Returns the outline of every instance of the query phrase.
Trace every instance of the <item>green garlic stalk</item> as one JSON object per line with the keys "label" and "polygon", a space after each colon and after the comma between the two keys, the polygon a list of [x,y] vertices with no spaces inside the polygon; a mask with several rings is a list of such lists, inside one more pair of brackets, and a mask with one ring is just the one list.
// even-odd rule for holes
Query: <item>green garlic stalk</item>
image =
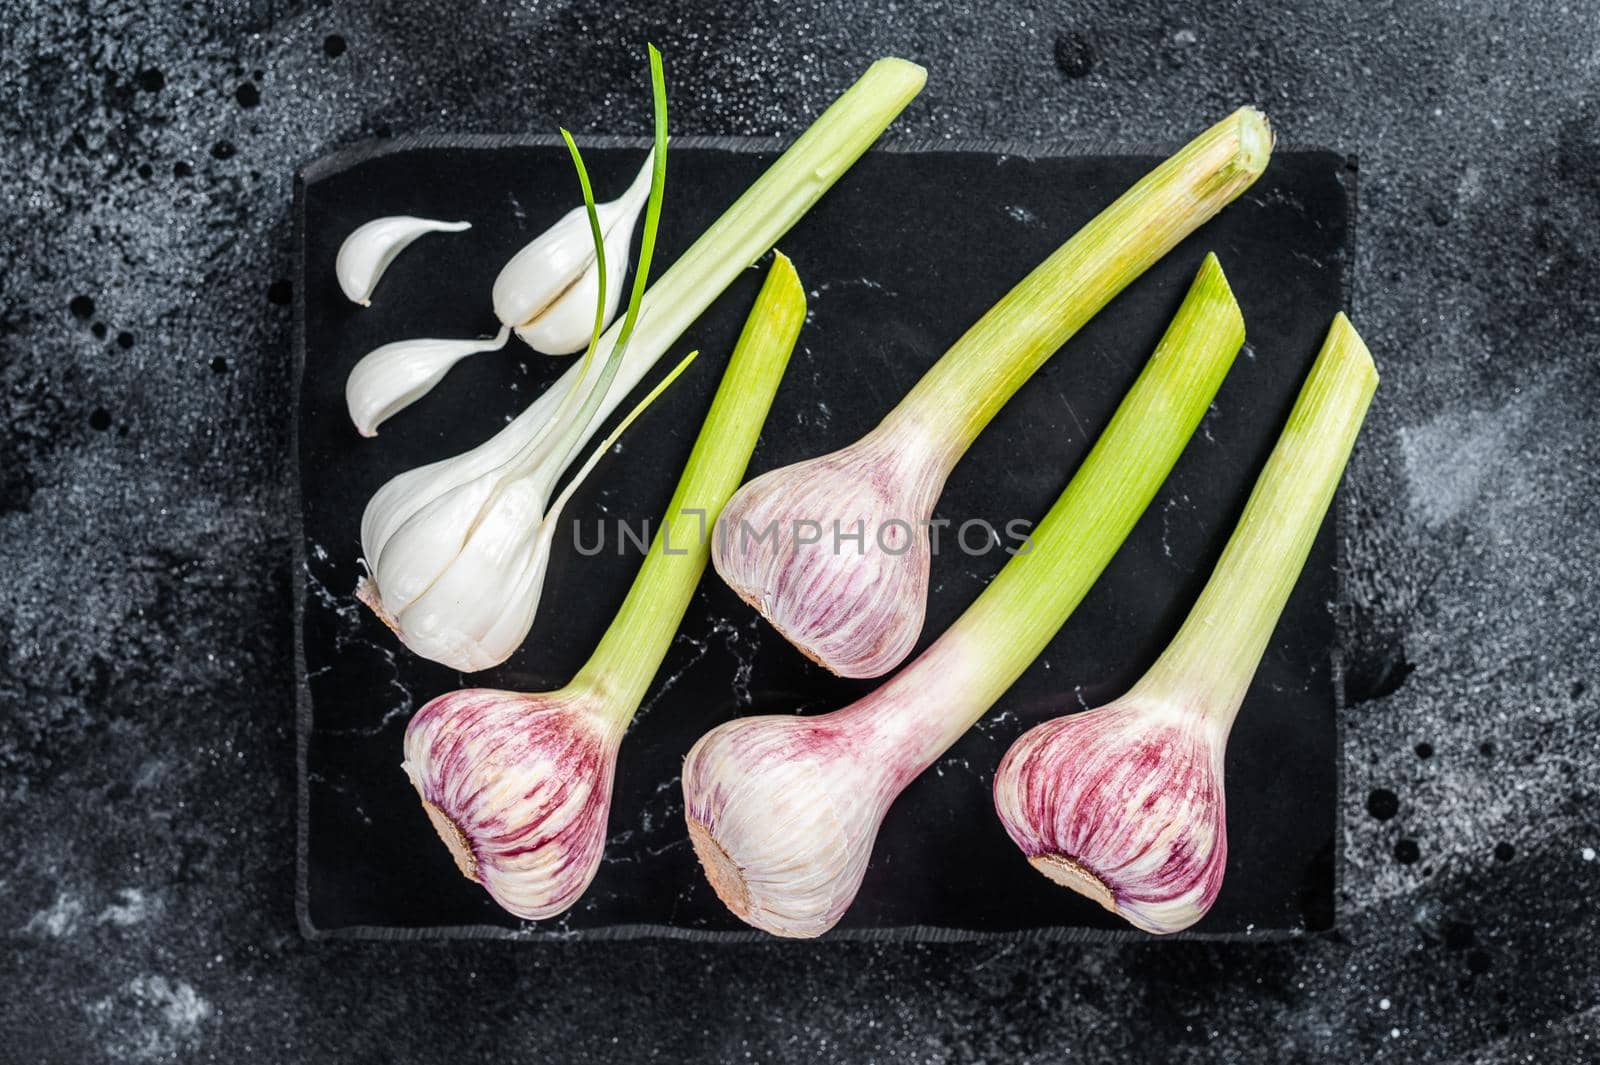
{"label": "green garlic stalk", "polygon": [[1150,670],[1126,695],[1102,707],[1049,720],[1025,733],[1008,752],[996,773],[993,798],[1003,825],[1035,868],[1058,883],[1087,896],[1146,932],[1169,933],[1188,928],[1207,914],[1221,889],[1227,858],[1224,761],[1230,728],[1320,529],[1379,380],[1370,355],[1346,317],[1340,313],[1213,573],[1180,631]]}
{"label": "green garlic stalk", "polygon": [[458,690],[430,701],[409,723],[405,738],[405,769],[422,800],[425,812],[464,875],[482,885],[502,908],[519,917],[543,920],[574,904],[596,874],[603,854],[618,746],[675,636],[710,556],[708,530],[742,476],[806,315],[805,294],[789,260],[778,254],[746,324],[663,521],[627,597],[587,664],[559,691],[535,694],[479,689]]}
{"label": "green garlic stalk", "polygon": [[1149,173],[1034,269],[963,335],[871,433],[846,448],[765,474],[751,481],[732,499],[714,547],[713,563],[721,577],[805,655],[843,677],[881,676],[903,661],[919,638],[925,615],[931,557],[928,529],[935,503],[952,468],[1000,408],[1033,373],[1114,296],[1251,185],[1267,166],[1273,139],[1264,114],[1246,107],[1225,118]]}

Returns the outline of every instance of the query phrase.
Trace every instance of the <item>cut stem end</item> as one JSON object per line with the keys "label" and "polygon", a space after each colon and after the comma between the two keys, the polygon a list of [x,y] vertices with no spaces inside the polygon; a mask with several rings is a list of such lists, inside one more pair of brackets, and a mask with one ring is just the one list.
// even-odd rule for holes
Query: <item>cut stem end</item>
{"label": "cut stem end", "polygon": [[465,835],[456,823],[435,805],[426,800],[422,800],[422,806],[432,826],[445,844],[462,875],[473,882],[480,882],[477,876],[477,860]]}
{"label": "cut stem end", "polygon": [[1054,882],[1089,898],[1098,903],[1109,912],[1116,913],[1115,895],[1108,885],[1081,863],[1061,854],[1044,854],[1030,857],[1029,862],[1035,869]]}
{"label": "cut stem end", "polygon": [[1234,114],[1239,126],[1239,159],[1241,168],[1249,174],[1258,175],[1265,170],[1275,143],[1275,135],[1267,116],[1255,107],[1242,107]]}

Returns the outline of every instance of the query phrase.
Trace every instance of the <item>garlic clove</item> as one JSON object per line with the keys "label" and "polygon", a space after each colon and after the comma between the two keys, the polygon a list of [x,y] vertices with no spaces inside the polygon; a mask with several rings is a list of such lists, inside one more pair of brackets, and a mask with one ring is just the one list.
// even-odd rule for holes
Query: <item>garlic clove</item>
{"label": "garlic clove", "polygon": [[1026,732],[1006,754],[995,774],[994,802],[1002,824],[1033,866],[1050,879],[1089,898],[1148,933],[1170,933],[1188,928],[1207,914],[1221,889],[1227,856],[1224,768],[1226,729],[1198,711],[1124,701],[1048,721]]}
{"label": "garlic clove", "polygon": [[353,369],[347,380],[345,392],[350,419],[363,437],[375,437],[379,425],[430,391],[454,364],[468,355],[502,349],[509,338],[509,330],[503,327],[494,337],[489,339],[459,340],[429,338],[395,342],[381,346],[364,356]]}
{"label": "garlic clove", "polygon": [[396,256],[417,238],[432,232],[459,232],[471,229],[468,222],[446,222],[410,216],[385,216],[358,226],[342,243],[336,257],[335,272],[341,289],[348,299],[363,306],[369,306],[372,294],[380,278]]}
{"label": "garlic clove", "polygon": [[[873,757],[857,758],[839,740],[843,726],[837,713],[816,718],[776,715],[745,718],[725,723],[704,735],[687,755],[681,777],[691,844],[718,896],[739,919],[770,934],[793,938],[814,938],[834,927],[858,892],[883,816],[903,781],[883,773]],[[797,878],[795,869],[812,869],[811,874]]]}
{"label": "garlic clove", "polygon": [[[495,280],[492,296],[496,316],[539,352],[551,355],[565,355],[584,350],[592,335],[598,285],[597,262],[586,210],[581,206],[571,210],[509,260]],[[597,206],[596,210],[605,246],[608,269],[606,322],[616,314],[627,273],[627,253],[638,218],[649,196],[654,157],[652,149],[632,183],[620,198]]]}
{"label": "garlic clove", "polygon": [[603,853],[620,730],[609,724],[591,695],[577,690],[535,695],[480,689],[451,692],[426,704],[407,725],[403,768],[420,796],[425,812],[466,878],[481,884],[501,907],[518,917],[534,921],[555,916],[574,904],[596,875]]}
{"label": "garlic clove", "polygon": [[[500,321],[514,328],[530,321],[558,298],[561,292],[573,284],[593,259],[593,245],[585,208],[580,206],[568,211],[552,226],[518,251],[501,269],[492,288],[493,309]],[[608,204],[597,206],[603,232],[606,221]]]}
{"label": "garlic clove", "polygon": [[[519,339],[539,353],[551,356],[571,355],[585,350],[592,336],[599,283],[598,270],[588,269],[583,272],[554,303],[550,304],[533,320],[516,327],[515,332]],[[616,315],[625,285],[608,282],[604,320],[609,323]],[[608,264],[624,260],[613,255],[612,234],[608,233],[606,239]],[[628,246],[624,243],[621,250],[624,255]]]}
{"label": "garlic clove", "polygon": [[720,577],[806,656],[843,678],[871,678],[887,673],[910,653],[920,635],[925,615],[931,556],[927,524],[949,468],[948,457],[912,425],[888,422],[845,449],[765,473],[742,486],[723,510],[713,542],[713,564]]}

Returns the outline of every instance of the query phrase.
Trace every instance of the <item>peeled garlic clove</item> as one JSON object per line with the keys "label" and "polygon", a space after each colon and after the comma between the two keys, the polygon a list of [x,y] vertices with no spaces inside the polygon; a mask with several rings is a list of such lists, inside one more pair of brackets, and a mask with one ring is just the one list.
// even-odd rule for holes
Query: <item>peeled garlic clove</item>
{"label": "peeled garlic clove", "polygon": [[534,695],[483,689],[456,691],[432,700],[413,717],[406,730],[404,768],[419,795],[430,822],[450,850],[462,875],[482,885],[499,905],[514,915],[531,921],[551,917],[569,908],[592,882],[603,853],[620,729],[607,721],[595,696],[581,689]]}
{"label": "peeled garlic clove", "polygon": [[[503,267],[494,284],[492,297],[496,316],[539,352],[551,355],[571,354],[585,349],[592,333],[598,285],[597,261],[586,210],[580,206],[566,213],[553,226],[523,248]],[[595,208],[606,250],[608,272],[606,321],[616,313],[627,272],[627,251],[637,221],[649,195],[654,156],[653,149],[627,191],[620,197]]]}
{"label": "peeled garlic clove", "polygon": [[1224,773],[1226,726],[1192,708],[1136,703],[1131,699],[1048,721],[1026,732],[1006,754],[995,774],[994,804],[1006,831],[1037,870],[1150,933],[1170,933],[1189,928],[1208,912],[1221,889],[1227,856]]}
{"label": "peeled garlic clove", "polygon": [[345,392],[349,414],[358,432],[365,437],[374,437],[380,424],[430,391],[453,365],[466,356],[502,348],[508,340],[509,329],[503,328],[491,339],[459,340],[429,338],[395,342],[381,346],[362,358],[348,376]]}
{"label": "peeled garlic clove", "polygon": [[[538,353],[552,356],[575,354],[585,349],[592,335],[599,283],[598,272],[592,268],[583,272],[564,294],[529,323],[516,327],[515,334]],[[612,262],[624,261],[633,226],[619,226],[606,235],[608,270]],[[617,312],[625,286],[608,278],[604,321],[610,322]],[[614,237],[621,230],[620,249],[612,247]]]}
{"label": "peeled garlic clove", "polygon": [[336,258],[336,275],[341,289],[350,301],[369,307],[372,293],[385,270],[397,255],[416,239],[430,232],[458,232],[470,229],[469,222],[446,222],[410,216],[385,216],[361,225],[348,236],[342,244]]}

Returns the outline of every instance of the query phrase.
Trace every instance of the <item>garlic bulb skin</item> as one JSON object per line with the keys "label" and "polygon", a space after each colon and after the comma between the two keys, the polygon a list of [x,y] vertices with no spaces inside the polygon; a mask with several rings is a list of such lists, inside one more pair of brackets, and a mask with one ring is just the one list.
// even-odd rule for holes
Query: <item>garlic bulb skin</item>
{"label": "garlic bulb skin", "polygon": [[[567,212],[552,226],[516,253],[504,266],[494,282],[492,297],[496,317],[538,352],[549,355],[570,355],[584,350],[592,336],[599,287],[598,266],[586,209],[581,205]],[[604,321],[608,323],[616,314],[625,285],[629,247],[639,216],[649,197],[654,157],[652,149],[631,185],[620,198],[597,206],[596,211],[604,242],[608,271]]]}
{"label": "garlic bulb skin", "polygon": [[705,734],[688,753],[682,775],[686,817],[693,848],[719,898],[741,920],[772,935],[810,939],[828,931],[842,917],[860,887],[881,821],[901,784],[885,774],[871,746],[846,743],[848,725],[830,714],[817,717],[759,716],[730,721]]}
{"label": "garlic bulb skin", "polygon": [[412,719],[405,734],[403,767],[421,798],[427,816],[466,877],[482,885],[501,908],[529,921],[550,918],[571,907],[593,880],[602,857],[621,730],[609,723],[593,696],[579,690],[533,695],[484,689],[456,691],[430,701]]}
{"label": "garlic bulb skin", "polygon": [[1024,734],[1005,755],[994,777],[994,803],[1004,828],[1035,868],[1056,882],[1089,897],[1144,931],[1161,934],[1187,929],[1207,914],[1221,889],[1227,858],[1224,764],[1227,723],[1192,708],[1140,700],[1134,695],[1100,708],[1047,721]]}
{"label": "garlic bulb skin", "polygon": [[335,270],[339,286],[348,299],[362,306],[370,306],[372,293],[384,272],[397,255],[419,237],[434,232],[459,232],[471,229],[468,222],[447,222],[411,216],[387,216],[375,219],[356,228],[342,243],[336,257]]}
{"label": "garlic bulb skin", "polygon": [[723,510],[713,542],[713,564],[721,578],[803,654],[843,678],[872,678],[888,673],[911,652],[921,632],[926,612],[931,554],[928,523],[953,461],[949,451],[913,422],[889,420],[847,448],[762,474],[741,487]]}
{"label": "garlic bulb skin", "polygon": [[705,734],[687,754],[681,777],[690,839],[709,880],[726,906],[749,925],[782,937],[811,938],[827,932],[844,915],[860,888],[881,823],[897,796],[964,733],[988,703],[973,702],[971,675],[985,663],[983,648],[964,633],[948,633],[927,652],[886,684],[842,709],[814,716],[765,715],[729,721]]}
{"label": "garlic bulb skin", "polygon": [[347,379],[345,391],[348,411],[352,422],[363,437],[374,437],[380,424],[430,391],[456,363],[466,356],[503,348],[509,337],[509,330],[503,326],[495,337],[485,340],[420,339],[388,343],[370,352],[358,362]]}

